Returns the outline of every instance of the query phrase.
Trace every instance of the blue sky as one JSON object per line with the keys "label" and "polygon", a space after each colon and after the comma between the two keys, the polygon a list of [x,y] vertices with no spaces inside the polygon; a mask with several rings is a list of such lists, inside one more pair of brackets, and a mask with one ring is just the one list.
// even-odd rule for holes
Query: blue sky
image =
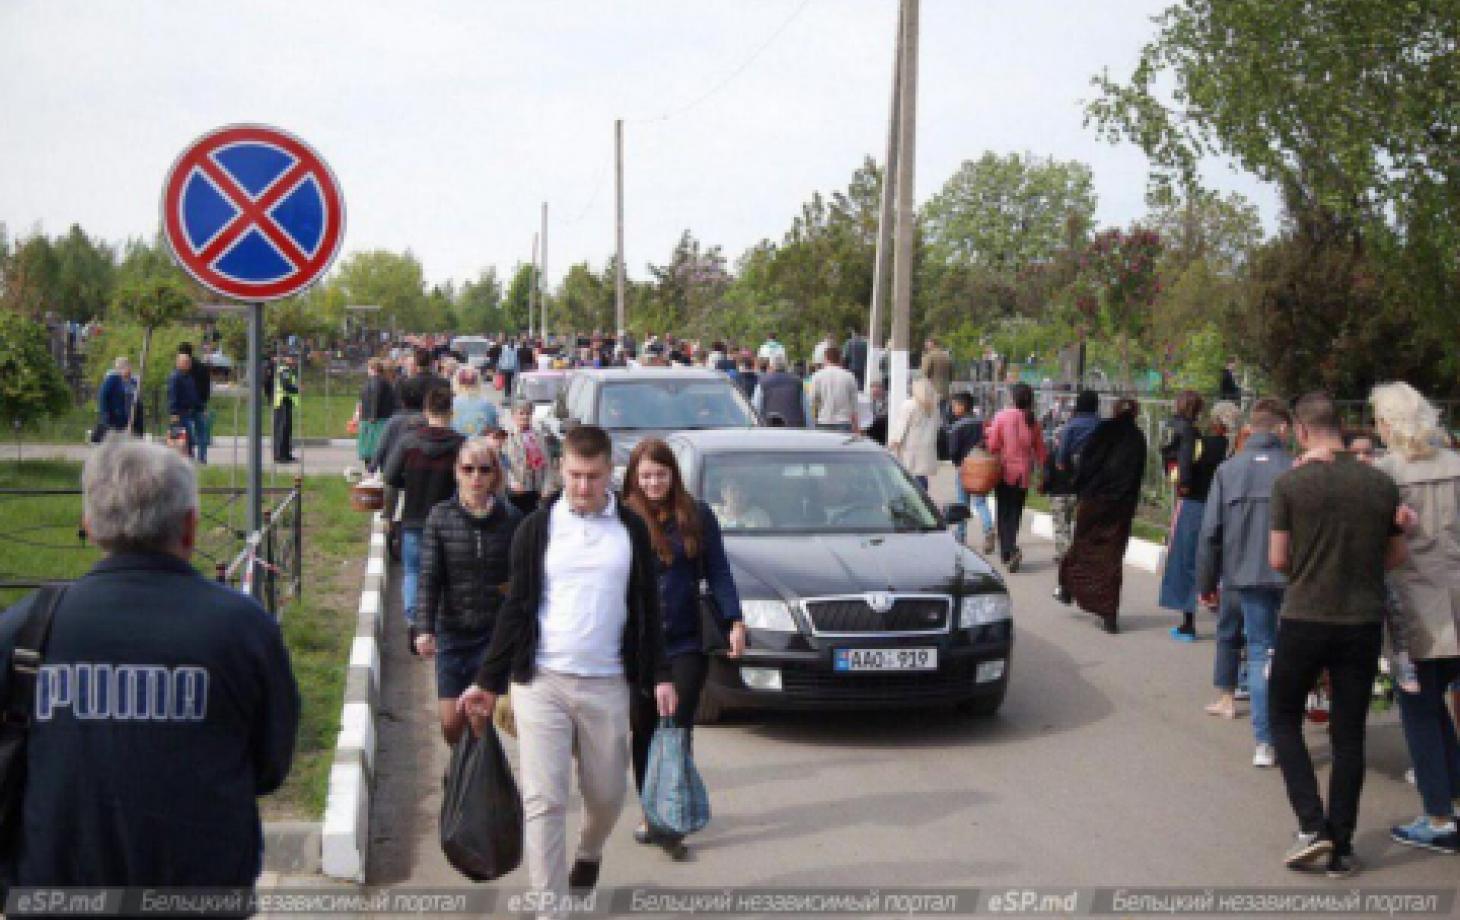
{"label": "blue sky", "polygon": [[[411,248],[433,281],[467,277],[492,264],[504,271],[528,257],[542,201],[550,203],[549,277],[557,279],[573,261],[601,264],[613,249],[612,120],[626,118],[626,249],[630,274],[642,278],[646,261],[663,261],[686,227],[733,258],[763,237],[779,238],[811,192],[843,187],[863,157],[884,152],[896,0],[537,0],[533,2],[246,2],[2,0],[0,15],[0,217],[14,237],[38,227],[57,235],[74,222],[112,241],[155,230],[163,175],[183,145],[213,127],[242,120],[275,124],[302,136],[327,158],[345,189],[349,224],[343,251]],[[923,0],[917,160],[917,199],[925,201],[962,162],[990,149],[1082,160],[1094,169],[1101,223],[1126,225],[1143,214],[1147,164],[1138,149],[1101,143],[1081,122],[1092,76],[1105,66],[1126,74],[1165,4],[1159,0]],[[1249,195],[1271,228],[1278,206],[1271,189],[1214,161],[1206,173],[1209,184]]]}

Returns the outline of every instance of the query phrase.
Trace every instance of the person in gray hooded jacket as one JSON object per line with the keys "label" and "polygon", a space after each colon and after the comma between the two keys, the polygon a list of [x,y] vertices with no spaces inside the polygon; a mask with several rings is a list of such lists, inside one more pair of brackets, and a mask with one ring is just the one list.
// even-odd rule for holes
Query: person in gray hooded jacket
{"label": "person in gray hooded jacket", "polygon": [[[1248,685],[1251,696],[1251,718],[1256,745],[1253,766],[1270,767],[1276,764],[1268,713],[1267,663],[1273,643],[1286,580],[1268,562],[1269,506],[1274,481],[1293,466],[1293,458],[1283,447],[1292,418],[1281,399],[1263,398],[1254,405],[1250,422],[1252,433],[1241,451],[1218,467],[1209,492],[1198,543],[1197,587],[1204,604],[1215,605],[1219,577],[1224,590],[1238,593],[1248,652]],[[1216,674],[1214,682],[1225,690],[1237,687],[1237,674],[1230,663],[1223,667],[1224,656],[1218,656],[1219,669],[1233,672]],[[1226,696],[1218,705],[1235,706]]]}

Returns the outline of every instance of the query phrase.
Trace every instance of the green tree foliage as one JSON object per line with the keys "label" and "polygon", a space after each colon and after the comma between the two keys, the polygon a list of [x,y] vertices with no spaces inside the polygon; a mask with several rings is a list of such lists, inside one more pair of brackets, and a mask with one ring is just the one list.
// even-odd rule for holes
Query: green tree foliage
{"label": "green tree foliage", "polygon": [[59,238],[53,246],[56,263],[56,297],[61,307],[60,314],[63,319],[85,322],[102,315],[111,297],[116,269],[114,255],[110,247],[103,242],[93,242],[78,225],[73,224],[66,236]]}
{"label": "green tree foliage", "polygon": [[[1460,161],[1460,128],[1460,44],[1455,25],[1460,18],[1457,0],[1299,0],[1278,4],[1255,0],[1180,0],[1157,19],[1158,33],[1144,48],[1126,83],[1104,74],[1094,81],[1102,92],[1086,112],[1106,139],[1134,141],[1151,157],[1158,184],[1195,184],[1203,155],[1229,155],[1246,170],[1279,186],[1288,215],[1297,225],[1341,223],[1362,251],[1363,277],[1373,276],[1375,286],[1347,302],[1379,310],[1385,317],[1339,317],[1323,313],[1261,328],[1307,328],[1320,338],[1311,344],[1316,353],[1345,354],[1342,329],[1401,320],[1409,323],[1419,352],[1435,351],[1451,337],[1460,313]],[[1330,283],[1348,274],[1334,252],[1309,272],[1280,269],[1271,250],[1266,268],[1295,282]],[[1453,389],[1460,356],[1448,347],[1445,358],[1412,381],[1425,388]],[[1299,309],[1337,306],[1328,287],[1291,294],[1289,305]],[[1303,244],[1304,230],[1285,234],[1287,243],[1312,253],[1327,230]],[[1261,351],[1283,355],[1282,342],[1263,342]],[[1363,375],[1357,367],[1327,375],[1333,379]]]}
{"label": "green tree foliage", "polygon": [[503,294],[501,283],[494,268],[487,268],[480,272],[476,279],[466,281],[457,294],[456,311],[462,333],[480,335],[497,333],[504,330],[501,306]]}
{"label": "green tree foliage", "polygon": [[554,300],[554,308],[549,315],[549,326],[554,332],[613,330],[615,326],[614,260],[610,258],[602,274],[595,273],[586,261],[574,264],[570,267]]}
{"label": "green tree foliage", "polygon": [[59,310],[60,304],[57,294],[58,265],[52,243],[44,235],[37,234],[17,242],[3,264],[3,290],[0,299],[6,310],[34,320],[42,320],[48,314]]}
{"label": "green tree foliage", "polygon": [[66,412],[70,404],[69,393],[59,367],[49,351],[46,331],[43,326],[13,312],[0,312],[0,422],[8,426],[16,424],[23,425]]}
{"label": "green tree foliage", "polygon": [[380,305],[379,321],[382,325],[412,332],[434,331],[433,318],[427,302],[424,273],[421,264],[409,251],[400,254],[382,250],[354,252],[339,264],[331,283],[343,294],[345,305]]}
{"label": "green tree foliage", "polygon": [[833,191],[828,197],[816,192],[802,207],[779,244],[766,240],[749,249],[737,264],[737,277],[724,298],[732,309],[718,313],[706,332],[721,336],[756,342],[774,330],[795,353],[807,353],[827,330],[840,337],[853,328],[865,329],[871,297],[882,177],[879,167],[870,159],[865,159],[844,191]]}
{"label": "green tree foliage", "polygon": [[[176,278],[164,272],[127,277],[117,288],[114,305],[116,311],[142,329],[142,339],[137,374],[139,380],[148,381],[148,369],[154,332],[158,329],[169,326],[195,312],[196,304],[191,291]],[[132,410],[137,412],[137,403]]]}
{"label": "green tree foliage", "polygon": [[504,331],[516,333],[525,333],[529,327],[528,314],[531,304],[535,273],[533,265],[519,263],[514,270],[502,307]]}
{"label": "green tree foliage", "polygon": [[1142,345],[1148,346],[1153,310],[1161,286],[1157,268],[1162,251],[1161,239],[1155,231],[1136,226],[1128,232],[1114,228],[1097,233],[1081,258],[1077,306],[1084,318],[1105,340],[1114,344],[1119,355],[1122,382],[1129,385]]}
{"label": "green tree foliage", "polygon": [[716,334],[718,320],[716,314],[731,280],[719,245],[704,247],[687,229],[682,234],[666,264],[648,266],[652,280],[650,294],[638,302],[632,315],[632,327],[642,330],[670,331],[676,334],[694,336],[710,336]]}

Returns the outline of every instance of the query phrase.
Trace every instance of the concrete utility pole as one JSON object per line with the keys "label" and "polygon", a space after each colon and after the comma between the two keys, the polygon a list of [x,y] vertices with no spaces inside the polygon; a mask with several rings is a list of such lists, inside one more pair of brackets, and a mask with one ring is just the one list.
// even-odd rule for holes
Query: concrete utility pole
{"label": "concrete utility pole", "polygon": [[542,252],[539,276],[539,327],[542,335],[545,339],[548,334],[548,327],[546,321],[546,298],[547,290],[546,283],[548,240],[548,205],[545,201],[542,205],[541,224]]}
{"label": "concrete utility pole", "polygon": [[886,153],[883,170],[868,339],[867,370],[864,379],[865,391],[870,395],[872,383],[882,380],[881,359],[883,352],[883,328],[885,324],[886,302],[892,245],[894,189],[897,175],[902,52],[903,10],[899,7],[898,30],[895,50]]}
{"label": "concrete utility pole", "polygon": [[916,111],[916,91],[918,60],[918,22],[919,0],[902,0],[901,61],[899,95],[899,141],[896,198],[896,225],[893,264],[892,331],[889,370],[892,377],[889,393],[889,405],[895,411],[906,400],[908,389],[909,349],[912,276],[914,265],[914,199]]}
{"label": "concrete utility pole", "polygon": [[623,171],[623,120],[618,118],[615,122],[616,215],[615,222],[616,244],[615,297],[615,319],[617,336],[621,341],[626,331],[625,298],[626,280],[624,258],[624,194]]}
{"label": "concrete utility pole", "polygon": [[539,238],[536,232],[533,237],[532,254],[532,269],[530,275],[528,314],[527,318],[528,324],[528,335],[531,339],[534,334],[534,323],[537,309],[538,279],[538,244]]}

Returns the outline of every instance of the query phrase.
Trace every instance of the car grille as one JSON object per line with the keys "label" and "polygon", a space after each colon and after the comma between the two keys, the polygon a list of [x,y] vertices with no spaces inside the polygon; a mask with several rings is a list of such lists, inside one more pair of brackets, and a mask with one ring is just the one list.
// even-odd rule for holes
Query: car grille
{"label": "car grille", "polygon": [[936,672],[850,673],[792,668],[782,668],[783,689],[785,694],[800,703],[849,704],[873,705],[878,704],[942,701],[966,697],[975,687],[976,660],[965,659],[943,663]]}
{"label": "car grille", "polygon": [[885,613],[874,611],[867,600],[862,598],[846,598],[806,601],[804,606],[815,633],[890,633],[947,631],[950,604],[947,598],[931,597],[899,597],[894,599],[893,607]]}

